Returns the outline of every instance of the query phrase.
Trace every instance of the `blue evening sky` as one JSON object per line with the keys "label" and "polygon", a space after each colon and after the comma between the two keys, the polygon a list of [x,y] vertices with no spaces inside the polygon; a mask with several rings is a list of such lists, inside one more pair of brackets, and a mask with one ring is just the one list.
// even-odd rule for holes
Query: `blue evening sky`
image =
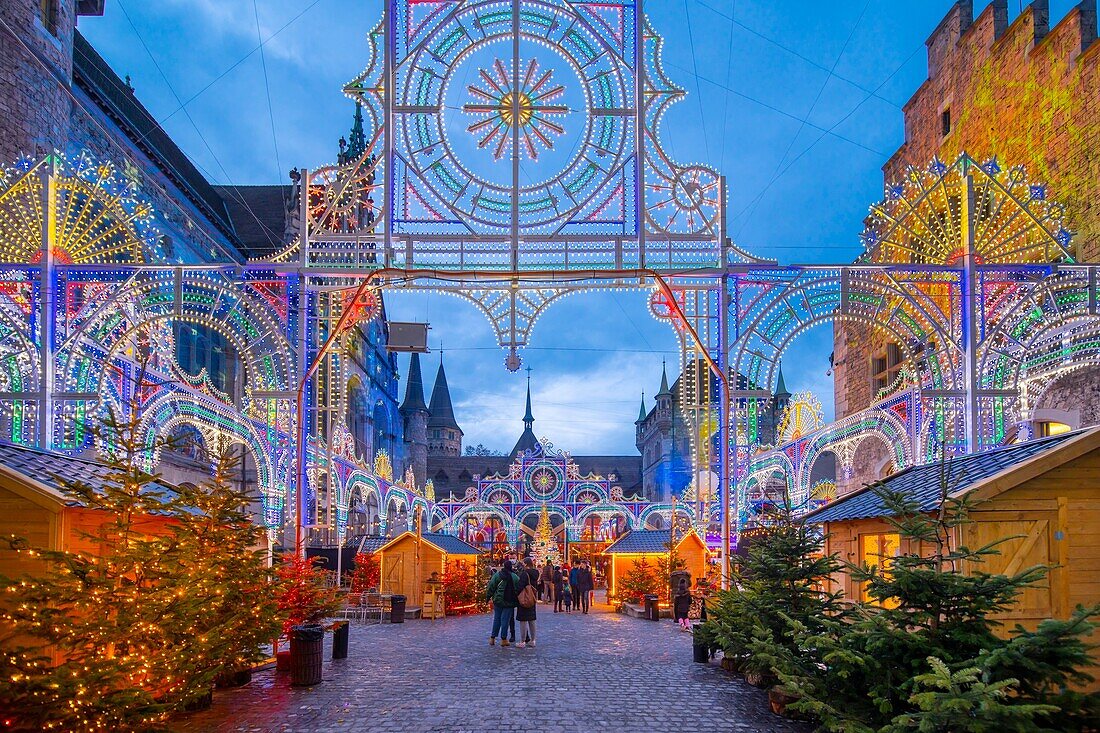
{"label": "blue evening sky", "polygon": [[[924,41],[951,6],[950,0],[815,2],[784,0],[649,0],[645,6],[656,30],[665,37],[665,71],[689,94],[666,115],[660,139],[676,161],[711,163],[728,178],[730,234],[740,247],[784,263],[850,262],[859,252],[858,236],[868,206],[882,197],[881,166],[903,141],[901,107],[927,76]],[[224,185],[283,182],[290,167],[316,167],[334,160],[337,140],[350,126],[352,105],[339,91],[366,63],[365,35],[380,16],[382,0],[109,0],[104,18],[81,18],[80,28],[120,75],[130,75],[138,96],[210,180]],[[575,295],[550,308],[536,326],[524,360],[531,365],[536,433],[575,453],[634,453],[634,424],[642,389],[651,407],[663,359],[669,359],[670,378],[678,371],[677,345],[670,329],[649,316],[643,293]],[[404,294],[386,300],[391,320],[429,320],[433,352],[443,343],[450,387],[466,442],[509,451],[522,428],[524,373],[507,373],[487,320],[471,305],[450,296]],[[832,328],[824,324],[799,338],[783,358],[787,387],[816,392],[832,418],[832,385],[827,375]],[[423,359],[429,391],[439,359],[435,352]],[[1052,25],[1071,8],[1070,0],[1051,2]]]}

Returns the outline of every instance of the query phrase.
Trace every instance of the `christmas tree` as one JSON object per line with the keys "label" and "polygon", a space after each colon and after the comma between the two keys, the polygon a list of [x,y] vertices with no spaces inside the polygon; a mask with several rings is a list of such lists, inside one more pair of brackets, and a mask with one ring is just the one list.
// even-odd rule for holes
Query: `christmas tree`
{"label": "christmas tree", "polygon": [[351,589],[353,593],[362,593],[372,589],[377,590],[380,584],[380,566],[379,561],[375,555],[370,553],[356,553],[354,560],[355,567],[352,574]]}
{"label": "christmas tree", "polygon": [[541,509],[539,521],[536,530],[536,538],[532,547],[532,551],[536,566],[540,567],[545,564],[547,560],[556,565],[560,562],[560,557],[557,543],[552,537],[552,527],[547,507],[544,503]]}
{"label": "christmas tree", "polygon": [[173,529],[178,545],[178,563],[174,577],[177,597],[187,606],[192,619],[193,643],[181,647],[181,653],[201,656],[206,660],[207,670],[224,680],[266,658],[260,648],[272,641],[280,631],[277,605],[271,594],[272,574],[263,548],[264,529],[252,522],[247,510],[252,498],[231,480],[240,461],[227,450],[222,450],[216,462],[212,479],[202,487],[179,487],[176,503],[179,509]]}
{"label": "christmas tree", "polygon": [[[171,713],[206,695],[219,675],[245,667],[256,657],[260,643],[271,639],[272,610],[262,558],[251,550],[258,537],[243,509],[246,498],[227,482],[227,464],[222,462],[211,485],[196,490],[173,489],[146,468],[148,457],[172,442],[157,435],[144,441],[139,398],[135,397],[123,416],[110,409],[95,433],[106,467],[94,484],[58,476],[57,485],[68,501],[100,520],[67,550],[43,550],[13,537],[11,548],[42,561],[40,573],[28,578],[0,579],[0,705],[6,730],[135,731],[156,728]],[[135,380],[136,387],[145,386],[143,368]]]}

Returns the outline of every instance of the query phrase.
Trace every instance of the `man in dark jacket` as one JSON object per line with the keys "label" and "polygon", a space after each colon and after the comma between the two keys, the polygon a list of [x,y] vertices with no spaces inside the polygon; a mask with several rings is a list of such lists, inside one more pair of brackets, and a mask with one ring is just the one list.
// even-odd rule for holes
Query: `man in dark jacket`
{"label": "man in dark jacket", "polygon": [[552,577],[554,589],[554,612],[557,613],[562,611],[565,582],[566,578],[560,566],[555,566]]}
{"label": "man in dark jacket", "polygon": [[594,578],[588,561],[584,561],[578,569],[576,587],[576,605],[582,609],[582,613],[587,614],[589,610],[590,602],[590,595],[594,588]]}
{"label": "man in dark jacket", "polygon": [[488,599],[492,601],[494,614],[491,634],[489,644],[494,645],[499,632],[501,638],[501,646],[509,646],[507,635],[511,627],[514,641],[514,611],[518,603],[519,576],[513,570],[512,560],[508,559],[504,561],[502,569],[493,575],[488,584],[487,593]]}

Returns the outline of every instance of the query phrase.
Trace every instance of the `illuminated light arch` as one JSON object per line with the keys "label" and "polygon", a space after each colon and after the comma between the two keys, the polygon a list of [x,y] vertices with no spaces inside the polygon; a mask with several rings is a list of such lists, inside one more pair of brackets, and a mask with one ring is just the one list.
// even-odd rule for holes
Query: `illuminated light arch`
{"label": "illuminated light arch", "polygon": [[215,330],[230,341],[240,356],[245,370],[246,393],[286,392],[294,386],[290,374],[292,353],[277,315],[257,299],[249,298],[243,288],[224,275],[201,272],[188,279],[178,288],[171,274],[148,273],[140,277],[136,276],[127,284],[112,294],[113,308],[99,310],[81,323],[63,346],[60,361],[63,365],[62,377],[68,389],[75,392],[94,392],[98,383],[97,372],[88,370],[88,363],[107,363],[127,344],[133,335],[164,321],[196,324]]}
{"label": "illuminated light arch", "polygon": [[823,452],[833,452],[844,463],[849,462],[860,442],[868,438],[878,438],[885,446],[897,471],[914,463],[914,451],[906,424],[893,412],[879,408],[871,408],[828,425],[806,441],[797,473],[797,487],[801,497],[809,498],[810,483],[813,464]]}
{"label": "illuminated light arch", "polygon": [[[139,197],[134,185],[122,178],[112,163],[95,161],[88,154],[69,158],[55,153],[34,163],[26,159],[14,168],[0,171],[0,229],[5,233],[0,243],[0,257],[6,262],[39,263],[43,251],[41,222],[48,215],[53,226],[52,254],[55,261],[66,264],[102,264],[139,263],[161,259],[160,232],[154,224],[152,204]],[[43,211],[43,201],[48,198],[55,203],[50,212]]]}
{"label": "illuminated light arch", "polygon": [[749,384],[765,388],[775,384],[781,356],[794,339],[818,325],[843,321],[863,323],[895,338],[910,364],[916,363],[914,349],[934,342],[934,349],[922,359],[921,382],[936,389],[956,389],[960,378],[957,374],[958,352],[952,328],[952,321],[930,297],[920,292],[919,285],[906,290],[896,284],[897,279],[872,272],[813,272],[791,272],[793,280],[764,289],[758,302],[753,304],[755,312],[741,327],[744,335],[731,346],[731,369],[746,378]]}
{"label": "illuminated light arch", "polygon": [[[647,506],[638,513],[637,527],[643,527],[647,526],[652,518],[657,517],[661,517],[663,521],[667,521],[671,514],[673,506],[671,503],[652,503]],[[691,506],[677,503],[676,508],[677,516],[681,515],[690,522],[694,522],[695,515]]]}
{"label": "illuminated light arch", "polygon": [[385,522],[383,497],[385,492],[382,487],[381,482],[374,476],[359,469],[353,469],[343,483],[340,492],[338,502],[340,509],[344,512],[345,522],[347,515],[351,512],[353,497],[357,491],[365,505],[371,495],[375,498],[379,519],[384,531]]}
{"label": "illuminated light arch", "polygon": [[618,515],[624,517],[628,529],[633,529],[639,525],[639,519],[625,506],[611,502],[600,502],[602,503],[586,506],[577,513],[573,522],[575,531],[580,532],[587,518],[594,515]]}
{"label": "illuminated light arch", "polygon": [[269,527],[279,526],[281,522],[282,506],[286,488],[285,482],[280,481],[272,464],[273,446],[265,440],[261,431],[252,423],[215,402],[198,398],[194,395],[180,392],[165,392],[144,405],[137,433],[138,440],[150,450],[150,466],[156,465],[161,459],[160,451],[156,446],[156,436],[168,435],[176,425],[189,425],[199,430],[210,452],[238,444],[244,446],[250,453],[257,469],[257,485],[263,505],[264,519]]}
{"label": "illuminated light arch", "polygon": [[945,163],[936,158],[923,168],[909,166],[902,180],[887,184],[884,200],[871,206],[868,226],[861,236],[869,261],[894,264],[958,264],[964,254],[964,208],[958,204],[972,193],[975,201],[974,220],[969,223],[973,236],[974,253],[981,263],[1073,262],[1071,234],[1062,224],[1064,206],[1048,198],[1046,185],[1029,179],[1023,166],[1014,166],[1005,170],[995,157],[980,163],[964,152],[951,163]]}
{"label": "illuminated light arch", "polygon": [[610,500],[610,493],[598,483],[590,481],[581,481],[572,485],[569,490],[566,497],[567,501],[572,502],[578,502],[581,495],[585,492],[592,492],[596,498],[596,502],[605,502]]}
{"label": "illuminated light arch", "polygon": [[[532,504],[524,507],[515,514],[515,522],[517,527],[524,525],[524,521],[531,516],[539,516],[544,505],[542,504]],[[549,515],[558,517],[563,520],[564,526],[568,527],[573,521],[568,512],[565,508],[557,504],[546,503],[545,507]]]}

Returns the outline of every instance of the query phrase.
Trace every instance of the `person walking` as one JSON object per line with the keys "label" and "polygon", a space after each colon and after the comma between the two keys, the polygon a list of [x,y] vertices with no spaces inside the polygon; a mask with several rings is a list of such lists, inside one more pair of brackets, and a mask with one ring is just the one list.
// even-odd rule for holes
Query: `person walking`
{"label": "person walking", "polygon": [[516,612],[516,618],[519,623],[520,632],[518,648],[535,647],[535,624],[537,612],[537,589],[539,585],[539,571],[535,569],[533,562],[529,557],[519,574],[520,582],[519,601]]}
{"label": "person walking", "polygon": [[569,581],[569,573],[563,573],[563,598],[566,613],[571,613],[573,606],[573,592],[571,583]]}
{"label": "person walking", "polygon": [[554,603],[553,582],[553,577],[554,567],[548,558],[541,570],[540,577],[540,600],[550,603]]}
{"label": "person walking", "polygon": [[564,599],[564,586],[567,581],[565,574],[560,566],[555,566],[552,577],[554,600],[554,613],[561,613]]}
{"label": "person walking", "polygon": [[578,562],[572,566],[569,572],[569,584],[574,608],[580,611],[581,601],[581,595],[583,594],[582,581],[582,562]]}
{"label": "person walking", "polygon": [[578,576],[578,595],[577,605],[584,615],[589,613],[591,593],[594,591],[594,578],[590,564],[587,560],[583,563]]}
{"label": "person walking", "polygon": [[501,646],[509,646],[508,634],[510,625],[514,630],[514,610],[518,604],[518,588],[520,580],[514,571],[511,559],[506,559],[501,569],[490,578],[486,594],[493,605],[493,622],[489,644],[493,646],[499,633],[501,640]]}

